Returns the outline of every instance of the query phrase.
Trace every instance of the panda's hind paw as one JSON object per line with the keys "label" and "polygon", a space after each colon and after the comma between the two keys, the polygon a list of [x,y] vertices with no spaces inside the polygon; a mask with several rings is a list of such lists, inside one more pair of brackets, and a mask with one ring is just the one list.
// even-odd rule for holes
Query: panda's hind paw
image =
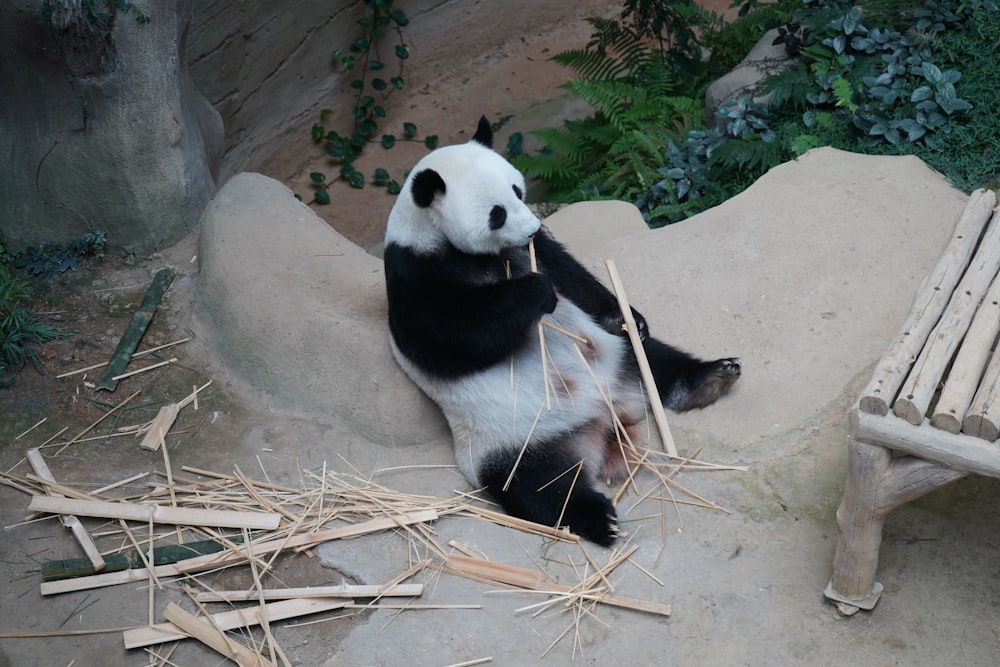
{"label": "panda's hind paw", "polygon": [[610,547],[618,536],[617,514],[614,506],[608,498],[597,489],[591,489],[575,490],[567,504],[561,523],[568,526],[571,531],[583,538],[604,547]]}
{"label": "panda's hind paw", "polygon": [[741,360],[737,358],[723,358],[708,362],[703,362],[697,372],[688,392],[674,409],[679,412],[694,409],[703,408],[710,405],[729,392],[733,384],[740,378],[742,370]]}

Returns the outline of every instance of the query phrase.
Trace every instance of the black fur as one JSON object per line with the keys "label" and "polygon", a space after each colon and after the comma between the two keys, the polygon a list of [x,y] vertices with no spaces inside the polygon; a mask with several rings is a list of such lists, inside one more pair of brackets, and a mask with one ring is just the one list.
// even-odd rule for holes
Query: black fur
{"label": "black fur", "polygon": [[[536,443],[525,450],[521,461],[517,462],[519,451],[515,449],[491,452],[478,468],[477,473],[489,494],[511,515],[549,526],[564,525],[577,535],[603,546],[611,546],[618,533],[616,510],[608,498],[595,487],[594,482],[582,469],[580,460],[567,453],[563,442]],[[504,486],[516,462],[516,472],[505,492]]]}
{"label": "black fur", "polygon": [[[555,310],[556,294],[549,277],[528,272],[526,251],[519,249],[503,256],[466,254],[450,246],[438,254],[421,255],[391,242],[384,252],[390,328],[400,351],[425,371],[439,377],[455,377],[483,370],[507,358],[526,343],[531,330],[541,316]],[[508,259],[512,268],[512,278],[508,280],[505,266]]]}
{"label": "black fur", "polygon": [[436,196],[445,194],[446,190],[446,184],[440,175],[435,171],[431,169],[425,169],[414,176],[411,188],[411,195],[416,205],[422,208],[427,208],[432,204]]}
{"label": "black fur", "polygon": [[480,118],[478,122],[477,129],[473,136],[472,140],[488,148],[493,149],[493,133],[491,125],[485,115]]}

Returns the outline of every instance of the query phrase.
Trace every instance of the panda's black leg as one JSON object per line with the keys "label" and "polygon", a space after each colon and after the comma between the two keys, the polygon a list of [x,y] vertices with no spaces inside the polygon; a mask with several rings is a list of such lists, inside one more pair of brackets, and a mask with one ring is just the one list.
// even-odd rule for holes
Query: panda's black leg
{"label": "panda's black leg", "polygon": [[[576,474],[581,463],[556,451],[556,447],[533,444],[525,452],[520,462],[517,462],[518,451],[514,449],[493,452],[480,463],[477,471],[479,479],[489,493],[510,515],[549,526],[566,525],[573,533],[602,546],[611,546],[618,533],[616,510],[610,500],[594,486],[588,474],[581,470]],[[516,462],[518,467],[506,491],[504,487]]]}
{"label": "panda's black leg", "polygon": [[662,401],[665,407],[679,412],[708,406],[726,394],[741,375],[741,365],[738,358],[725,358],[712,361],[703,361],[655,339],[649,338],[643,344]]}

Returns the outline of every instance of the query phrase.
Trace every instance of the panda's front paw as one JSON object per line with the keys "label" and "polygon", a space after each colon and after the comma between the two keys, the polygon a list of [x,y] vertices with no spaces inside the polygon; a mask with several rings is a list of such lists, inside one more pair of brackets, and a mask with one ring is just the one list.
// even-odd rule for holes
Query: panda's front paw
{"label": "panda's front paw", "polygon": [[531,273],[526,275],[521,279],[529,292],[527,296],[529,302],[537,304],[542,314],[547,314],[554,311],[558,300],[554,285],[548,277],[540,273]]}
{"label": "panda's front paw", "polygon": [[[624,336],[628,336],[627,326],[625,321],[619,311],[607,314],[600,319],[599,323],[607,332],[617,335]],[[648,324],[643,315],[633,308],[631,308],[632,314],[641,341],[646,341],[649,336],[649,331]]]}

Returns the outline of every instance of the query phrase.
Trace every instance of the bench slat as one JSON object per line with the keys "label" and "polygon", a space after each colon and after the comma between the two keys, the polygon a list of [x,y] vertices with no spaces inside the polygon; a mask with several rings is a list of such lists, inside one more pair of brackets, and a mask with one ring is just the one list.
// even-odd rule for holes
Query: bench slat
{"label": "bench slat", "polygon": [[870,414],[885,415],[934,327],[970,261],[977,243],[997,204],[997,196],[993,191],[980,189],[972,193],[956,224],[952,237],[934,268],[921,282],[914,303],[901,328],[874,371],[872,379],[862,392],[859,404],[861,410]]}
{"label": "bench slat", "polygon": [[[952,433],[960,431],[990,358],[990,352],[1000,330],[1000,278],[996,278],[979,307],[951,367],[931,419],[934,426]],[[996,213],[992,223],[995,227],[1000,225]]]}
{"label": "bench slat", "polygon": [[893,407],[894,414],[918,426],[927,414],[932,399],[943,378],[946,369],[965,335],[986,292],[1000,268],[1000,222],[994,217],[982,240],[973,260],[954,292],[942,317],[932,331],[927,343],[915,362],[909,375],[903,384]]}

